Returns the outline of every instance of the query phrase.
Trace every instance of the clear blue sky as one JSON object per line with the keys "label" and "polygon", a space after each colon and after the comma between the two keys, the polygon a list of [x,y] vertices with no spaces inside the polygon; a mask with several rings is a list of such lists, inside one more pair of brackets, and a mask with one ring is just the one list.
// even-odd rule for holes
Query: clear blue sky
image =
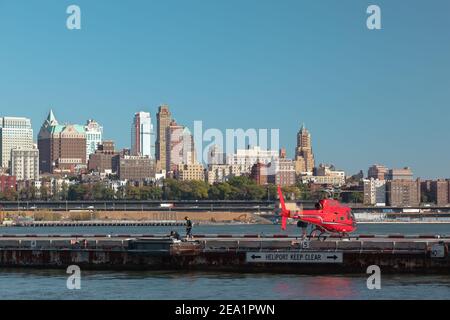
{"label": "clear blue sky", "polygon": [[[50,107],[54,108],[58,120],[79,123],[93,117],[105,126],[105,137],[115,139],[120,147],[129,146],[131,117],[135,111],[148,110],[154,117],[158,104],[169,103],[177,121],[192,127],[193,120],[203,120],[207,128],[281,128],[281,142],[293,156],[297,131],[304,121],[312,133],[314,150],[318,162],[333,163],[351,174],[376,162],[392,167],[410,165],[418,177],[450,177],[449,121],[450,117],[450,2],[446,0],[420,1],[309,0],[139,0],[121,1],[91,0],[44,0],[40,1],[0,0],[0,115],[30,117],[37,132]],[[369,31],[366,27],[366,9],[369,4],[378,4],[382,10],[382,31]],[[66,7],[71,4],[80,5],[82,12],[82,31],[66,30]]]}

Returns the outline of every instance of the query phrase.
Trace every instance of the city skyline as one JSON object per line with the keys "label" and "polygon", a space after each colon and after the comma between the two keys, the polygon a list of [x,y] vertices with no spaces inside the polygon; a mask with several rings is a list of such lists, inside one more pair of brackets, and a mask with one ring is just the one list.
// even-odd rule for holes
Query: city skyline
{"label": "city skyline", "polygon": [[[45,1],[38,4],[21,1],[2,1],[0,13],[0,26],[6,49],[0,52],[0,68],[5,76],[0,78],[0,107],[2,116],[21,116],[31,118],[35,135],[50,108],[54,108],[61,120],[73,123],[82,123],[91,118],[105,126],[105,139],[115,139],[118,148],[129,147],[129,119],[137,110],[148,111],[154,120],[159,104],[168,103],[178,122],[191,128],[194,120],[203,120],[206,128],[280,128],[281,147],[285,147],[290,158],[294,157],[297,133],[301,124],[305,122],[313,137],[314,154],[318,163],[331,163],[351,174],[377,163],[392,167],[410,166],[420,178],[450,177],[450,150],[441,147],[449,135],[447,126],[449,93],[449,42],[447,13],[450,4],[443,1],[433,7],[424,3],[377,1],[383,12],[383,29],[374,33],[365,27],[367,3],[359,1],[315,3],[256,1],[209,4],[194,0],[188,4],[177,1],[173,4],[136,1],[124,11],[125,4],[111,4],[105,1],[77,1],[83,12],[83,29],[71,32],[65,28],[65,12],[68,2]],[[38,17],[35,28],[29,28]]]}
{"label": "city skyline", "polygon": [[[396,167],[387,163],[375,162],[377,161],[372,162],[366,167],[362,167],[355,171],[351,171],[347,170],[346,166],[337,166],[333,160],[327,161],[329,162],[316,161],[316,167],[320,164],[331,164],[345,171],[350,176],[362,170],[365,176],[367,175],[367,170],[373,165],[385,165],[388,167]],[[42,125],[36,125],[33,119],[23,115],[18,116],[12,115],[5,116],[0,113],[0,117],[9,118],[7,117],[30,119],[33,130],[33,142],[37,144],[39,132]],[[147,111],[149,109],[141,109],[146,111],[138,111],[130,113],[131,116],[135,116],[142,112],[149,113],[152,127],[156,127],[157,117],[157,112],[154,112],[154,116],[152,116],[152,111]],[[423,179],[429,179],[448,178],[448,176],[421,176],[415,172],[418,172],[413,166],[414,176]],[[320,149],[314,141],[314,134],[312,134],[308,128],[307,134],[310,135],[309,140],[310,145],[314,148]],[[297,145],[300,133],[307,128],[303,122],[299,127],[299,131],[294,138],[296,145]],[[116,144],[117,150],[127,149],[132,150],[132,145],[129,141],[128,145],[119,146]],[[296,156],[297,147],[295,147],[293,152],[287,152],[287,157],[295,160]],[[162,104],[154,109],[158,110],[161,106],[168,107],[172,118],[175,116],[171,106],[166,104]],[[116,143],[116,138],[107,134],[103,136],[103,141],[107,141],[111,140]],[[70,125],[78,125],[76,121],[60,121],[63,126]],[[55,112],[59,113],[56,108],[52,108],[47,111],[46,119]],[[104,122],[95,120],[85,116],[89,124],[89,121],[94,121],[101,124]],[[410,165],[404,164],[399,164],[397,168],[410,167]],[[133,133],[128,132],[128,140],[133,137]],[[283,141],[280,141],[280,145],[283,150],[285,149]],[[149,158],[156,159],[155,154],[156,153],[152,153]],[[186,128],[193,127],[193,125],[191,126],[187,125]],[[274,151],[282,151],[281,150],[271,150]],[[105,131],[109,131],[107,127]],[[104,127],[102,126],[102,132]],[[115,129],[110,131],[116,131]],[[252,147],[258,147],[258,145]],[[208,163],[204,163],[205,166]]]}

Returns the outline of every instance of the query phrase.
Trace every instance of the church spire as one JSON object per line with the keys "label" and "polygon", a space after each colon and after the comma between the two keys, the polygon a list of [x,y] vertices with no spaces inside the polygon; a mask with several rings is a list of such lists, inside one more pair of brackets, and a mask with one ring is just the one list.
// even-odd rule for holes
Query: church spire
{"label": "church spire", "polygon": [[302,123],[301,130],[300,131],[302,132],[307,131],[305,124],[306,123]]}
{"label": "church spire", "polygon": [[57,125],[58,123],[58,122],[55,116],[54,115],[53,111],[54,110],[50,109],[47,119],[47,122],[51,125]]}

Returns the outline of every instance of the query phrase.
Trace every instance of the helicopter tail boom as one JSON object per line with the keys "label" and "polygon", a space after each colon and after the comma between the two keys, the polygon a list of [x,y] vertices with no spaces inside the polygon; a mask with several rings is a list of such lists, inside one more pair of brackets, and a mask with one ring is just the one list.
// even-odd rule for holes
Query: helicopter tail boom
{"label": "helicopter tail boom", "polygon": [[286,230],[287,226],[287,221],[290,216],[290,212],[291,211],[287,210],[283,194],[280,186],[278,186],[278,193],[281,206],[281,217],[282,221],[281,226],[282,224],[282,230]]}

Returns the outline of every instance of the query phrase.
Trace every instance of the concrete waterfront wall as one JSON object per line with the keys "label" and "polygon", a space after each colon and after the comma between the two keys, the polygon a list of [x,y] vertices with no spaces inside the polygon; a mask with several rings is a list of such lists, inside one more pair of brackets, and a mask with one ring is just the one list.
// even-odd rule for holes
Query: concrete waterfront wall
{"label": "concrete waterfront wall", "polygon": [[[308,249],[301,249],[301,243],[294,239],[248,239],[206,238],[198,241],[174,243],[170,238],[130,238],[124,237],[106,238],[80,237],[74,238],[45,238],[21,237],[0,239],[0,267],[66,268],[70,265],[77,265],[83,269],[122,270],[167,270],[245,272],[319,274],[365,273],[369,266],[376,265],[380,267],[383,273],[450,273],[450,260],[448,252],[450,240],[404,240],[374,239],[345,241],[339,240],[320,241],[312,239]],[[335,263],[295,263],[249,262],[248,254],[278,254],[284,252],[291,254],[310,254],[320,252],[331,256],[341,254],[344,259]],[[433,256],[436,244],[443,249],[443,256]]]}

